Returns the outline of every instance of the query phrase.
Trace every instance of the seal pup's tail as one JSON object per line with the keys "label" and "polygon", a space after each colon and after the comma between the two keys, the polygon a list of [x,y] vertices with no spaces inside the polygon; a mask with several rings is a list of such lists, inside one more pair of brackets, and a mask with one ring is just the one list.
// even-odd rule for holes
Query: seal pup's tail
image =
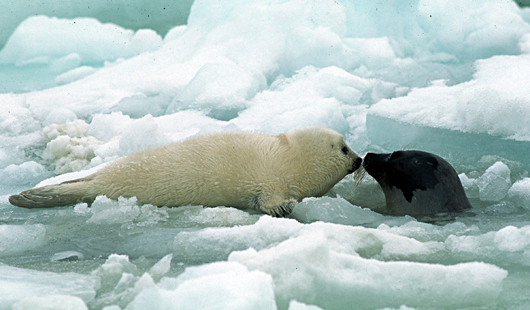
{"label": "seal pup's tail", "polygon": [[87,176],[89,177],[64,182],[59,184],[40,187],[31,189],[9,197],[9,202],[17,207],[30,208],[47,208],[74,205],[83,202],[88,203],[92,203],[98,195],[93,193],[91,184],[90,183],[94,176]]}

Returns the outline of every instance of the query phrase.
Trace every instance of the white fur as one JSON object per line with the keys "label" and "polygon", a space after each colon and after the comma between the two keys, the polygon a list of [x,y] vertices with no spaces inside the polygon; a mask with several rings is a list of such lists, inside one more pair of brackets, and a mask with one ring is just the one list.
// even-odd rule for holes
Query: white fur
{"label": "white fur", "polygon": [[[346,146],[341,135],[329,129],[321,128],[310,128],[302,130],[289,132],[277,136],[258,133],[236,132],[211,134],[192,138],[182,142],[139,152],[128,156],[102,169],[89,177],[53,186],[43,187],[41,191],[52,197],[63,195],[74,197],[79,196],[77,201],[90,201],[100,194],[116,200],[120,196],[129,197],[136,196],[139,202],[162,206],[202,205],[207,206],[230,206],[240,208],[254,208],[271,215],[282,216],[290,213],[296,204],[305,197],[323,195],[329,190],[349,172],[358,156],[348,148],[348,156],[340,150]],[[21,193],[34,194],[38,188]]]}

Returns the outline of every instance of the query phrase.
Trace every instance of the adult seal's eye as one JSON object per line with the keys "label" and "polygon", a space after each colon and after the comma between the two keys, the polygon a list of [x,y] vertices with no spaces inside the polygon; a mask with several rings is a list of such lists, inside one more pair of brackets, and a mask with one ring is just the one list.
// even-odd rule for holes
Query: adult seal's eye
{"label": "adult seal's eye", "polygon": [[349,151],[347,147],[345,146],[344,146],[341,151],[346,155],[348,155]]}

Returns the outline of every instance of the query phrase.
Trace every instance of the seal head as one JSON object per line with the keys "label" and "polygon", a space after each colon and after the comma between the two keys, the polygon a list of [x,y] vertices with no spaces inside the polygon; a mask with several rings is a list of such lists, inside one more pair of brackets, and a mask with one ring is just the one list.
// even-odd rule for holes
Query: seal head
{"label": "seal head", "polygon": [[398,215],[431,215],[441,213],[456,212],[471,208],[471,206],[456,172],[452,166],[444,159],[431,153],[413,150],[407,151],[398,151],[386,154],[367,153],[363,161],[363,167],[381,186],[385,195],[387,211],[391,214]]}

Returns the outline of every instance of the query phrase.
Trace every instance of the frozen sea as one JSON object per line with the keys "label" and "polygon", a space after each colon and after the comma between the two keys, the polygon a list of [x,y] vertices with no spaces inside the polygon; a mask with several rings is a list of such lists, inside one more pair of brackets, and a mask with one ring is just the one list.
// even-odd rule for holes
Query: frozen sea
{"label": "frozen sea", "polygon": [[[184,1],[167,8],[158,2],[127,2],[128,11],[119,10],[124,3],[117,0],[112,8],[95,1],[92,8],[70,0],[68,8],[43,8],[39,16],[27,6],[0,0],[0,4],[18,6],[2,17],[3,47],[0,51],[0,309],[287,309],[291,310],[342,309],[530,309],[530,17],[530,10],[507,0],[400,1],[344,0],[204,0]],[[209,208],[190,206],[170,209],[138,204],[134,198],[112,201],[100,196],[90,208],[86,204],[41,210],[20,209],[8,204],[8,196],[35,186],[54,183],[85,176],[116,159],[142,149],[163,145],[208,132],[247,130],[274,134],[307,126],[323,126],[339,131],[357,154],[413,149],[433,152],[447,159],[456,169],[474,208],[464,213],[419,219],[383,215],[384,197],[378,185],[368,176],[358,187],[352,175],[345,178],[324,197],[304,199],[287,219],[227,207]],[[189,12],[187,23],[180,15]]]}

